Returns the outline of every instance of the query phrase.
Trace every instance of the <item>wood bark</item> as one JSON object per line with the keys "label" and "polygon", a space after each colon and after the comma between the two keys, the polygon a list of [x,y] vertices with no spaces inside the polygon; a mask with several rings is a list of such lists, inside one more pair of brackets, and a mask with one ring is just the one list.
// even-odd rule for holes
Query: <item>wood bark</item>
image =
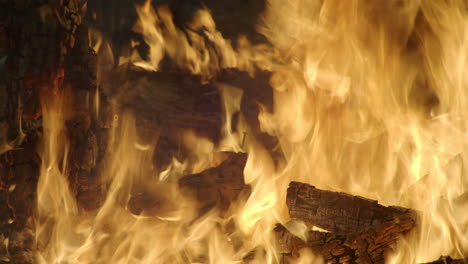
{"label": "wood bark", "polygon": [[432,262],[424,263],[425,264],[468,264],[468,258],[460,259],[452,259],[451,257],[447,256],[442,256],[437,260]]}
{"label": "wood bark", "polygon": [[416,225],[416,214],[413,210],[393,206],[387,207],[380,205],[375,201],[347,194],[316,189],[314,186],[296,182],[291,182],[287,194],[287,204],[291,218],[303,221],[311,226],[316,226],[331,232],[309,231],[307,242],[295,237],[282,227],[277,227],[276,231],[278,236],[280,252],[286,255],[296,256],[301,248],[308,247],[333,263],[384,263],[386,254],[400,237],[410,231]]}
{"label": "wood bark", "polygon": [[38,143],[42,128],[40,95],[52,94],[61,88],[64,76],[65,58],[68,52],[75,44],[75,32],[81,21],[77,1],[72,0],[56,1],[42,0],[16,1],[2,0],[0,4],[0,76],[0,144],[0,238],[8,238],[8,244],[0,243],[0,252],[1,261],[8,261],[12,263],[33,263],[34,236],[30,219],[33,214],[36,196],[36,189],[39,173],[40,159],[36,153]]}
{"label": "wood bark", "polygon": [[165,210],[165,207],[170,207],[174,201],[168,201],[168,198],[160,194],[165,192],[164,188],[172,188],[171,184],[177,184],[176,190],[183,196],[195,202],[194,205],[200,214],[216,207],[221,213],[225,212],[233,202],[239,202],[248,197],[251,191],[250,186],[244,183],[243,171],[247,158],[246,153],[239,153],[225,152],[219,154],[225,156],[223,161],[219,165],[207,169],[199,173],[184,175],[175,183],[170,179],[165,182],[149,188],[148,187],[138,188],[133,191],[128,206],[129,210],[135,214],[155,215]]}
{"label": "wood bark", "polygon": [[365,231],[371,228],[389,221],[397,221],[401,218],[411,217],[415,213],[408,209],[394,206],[386,207],[381,205],[376,201],[344,193],[340,193],[318,189],[313,186],[297,182],[291,182],[287,192],[287,204],[291,218],[300,219],[312,226],[316,226],[334,233],[343,235],[352,233]]}
{"label": "wood bark", "polygon": [[[273,111],[273,104],[272,91],[268,82],[269,74],[261,71],[253,78],[246,73],[231,69],[223,70],[212,82],[202,83],[201,77],[178,71],[162,72],[152,72],[133,65],[121,65],[106,75],[102,82],[101,90],[104,97],[113,98],[116,103],[116,107],[121,112],[129,111],[134,114],[140,136],[149,143],[157,142],[154,160],[154,165],[160,170],[166,169],[174,156],[183,161],[185,152],[181,143],[181,136],[183,132],[190,130],[200,137],[209,139],[217,145],[221,136],[220,132],[226,120],[219,86],[223,84],[238,87],[242,94],[239,111],[232,113],[231,132],[237,132],[236,127],[241,114],[250,126],[247,133],[259,140],[267,149],[277,157],[282,155],[276,147],[278,143],[277,139],[261,131],[258,116],[261,107],[269,111]],[[112,114],[107,114],[107,118],[102,118],[108,123],[112,122]],[[104,109],[105,103],[101,110],[104,113],[112,113],[111,109]]]}
{"label": "wood bark", "polygon": [[242,198],[247,198],[251,191],[250,186],[245,184],[244,181],[243,171],[247,160],[247,155],[244,153],[228,153],[228,157],[219,166],[208,169],[200,173],[188,175],[180,179],[179,184],[183,192],[189,195],[198,202],[200,208],[208,209],[214,206],[218,206],[221,209],[227,209],[231,203]]}
{"label": "wood bark", "polygon": [[95,52],[89,47],[88,28],[84,25],[79,25],[76,31],[74,48],[70,49],[65,61],[65,72],[64,85],[70,88],[71,92],[72,101],[69,107],[70,115],[65,122],[66,135],[70,143],[70,154],[68,157],[68,165],[67,174],[71,189],[81,207],[87,210],[98,208],[101,204],[103,197],[103,188],[98,178],[99,165],[103,159],[106,148],[107,142],[108,127],[105,126],[102,117],[96,109],[95,97],[99,97],[99,105],[104,105],[109,104],[104,97],[99,96],[97,81],[97,57]]}

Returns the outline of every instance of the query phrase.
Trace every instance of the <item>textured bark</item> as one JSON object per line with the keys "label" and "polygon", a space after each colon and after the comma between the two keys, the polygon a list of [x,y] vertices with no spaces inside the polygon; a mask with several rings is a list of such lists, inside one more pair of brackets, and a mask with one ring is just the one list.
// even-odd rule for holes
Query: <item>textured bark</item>
{"label": "textured bark", "polygon": [[71,89],[72,102],[69,107],[71,113],[68,119],[65,121],[67,138],[70,142],[70,153],[68,161],[69,166],[67,171],[71,189],[75,193],[77,200],[82,208],[89,210],[98,208],[103,197],[103,187],[98,178],[98,166],[103,158],[106,147],[107,129],[98,113],[95,100],[96,96],[101,101],[98,105],[105,105],[109,103],[103,98],[99,97],[96,77],[97,71],[97,60],[96,53],[89,47],[88,30],[86,26],[81,25],[76,29],[75,40],[75,46],[70,50],[65,62],[65,74],[64,84]]}
{"label": "textured bark", "polygon": [[315,231],[309,231],[307,235],[307,242],[301,239],[288,232],[286,228],[278,224],[274,230],[278,244],[278,252],[282,258],[282,263],[287,263],[291,262],[300,255],[299,251],[304,248],[308,248],[325,259],[327,261],[333,263],[353,263],[357,258],[356,251],[347,244],[346,237],[331,233]]}
{"label": "textured bark", "polygon": [[[181,160],[185,159],[184,152],[181,145],[181,134],[188,130],[193,131],[197,136],[209,139],[216,144],[220,141],[220,133],[225,120],[220,90],[219,86],[224,84],[239,88],[242,95],[239,112],[231,113],[233,115],[232,126],[234,132],[240,116],[244,117],[250,128],[247,133],[258,139],[268,150],[278,156],[282,155],[275,148],[277,140],[260,130],[258,115],[261,106],[268,111],[273,111],[273,106],[272,90],[268,83],[269,74],[260,72],[253,78],[246,73],[231,69],[224,71],[218,75],[216,80],[208,83],[203,83],[200,77],[181,72],[150,72],[138,67],[130,65],[123,65],[110,72],[102,81],[102,94],[106,97],[115,99],[116,107],[121,112],[130,111],[135,115],[138,131],[143,140],[149,143],[157,142],[154,165],[160,170],[166,168],[174,156]],[[101,112],[112,113],[110,109],[105,110],[103,105]]]}
{"label": "textured bark", "polygon": [[379,204],[376,201],[352,195],[317,189],[313,186],[296,182],[291,182],[287,192],[287,205],[289,209],[290,217],[299,219],[312,226],[316,226],[334,233],[343,235],[355,232],[361,232],[390,221],[397,221],[401,218],[405,218],[415,214],[409,209],[394,206],[386,207]]}
{"label": "textured bark", "polygon": [[439,258],[440,259],[432,262],[424,263],[425,264],[468,264],[468,258],[460,259],[452,259],[451,257],[447,257],[443,256]]}
{"label": "textured bark", "polygon": [[[401,235],[410,231],[414,225],[413,219],[406,219],[397,224],[393,222],[388,222],[378,226],[365,232],[346,235],[339,235],[334,233],[314,231],[308,231],[306,242],[290,233],[283,226],[278,226],[275,228],[278,244],[278,253],[284,256],[284,259],[298,257],[301,249],[306,247],[322,257],[327,261],[333,263],[347,263],[370,264],[385,263],[385,256],[387,252],[391,251],[393,245]],[[283,263],[290,263],[287,260]]]}
{"label": "textured bark", "polygon": [[[176,189],[184,196],[195,202],[195,205],[201,214],[216,206],[223,213],[234,202],[238,202],[247,197],[250,193],[250,186],[244,183],[243,172],[247,158],[247,154],[226,152],[227,153],[219,153],[225,155],[225,159],[220,164],[215,167],[209,168],[199,173],[186,175],[178,180]],[[169,201],[165,196],[160,194],[165,192],[164,188],[168,188],[168,184],[172,184],[168,182],[150,187],[138,186],[132,191],[132,195],[128,205],[129,210],[135,214],[153,215],[165,210],[165,207],[170,207],[174,201]]]}
{"label": "textured bark", "polygon": [[179,182],[182,192],[189,194],[192,197],[198,202],[200,208],[207,209],[216,206],[222,209],[227,209],[232,202],[238,200],[243,197],[247,198],[251,191],[250,186],[244,183],[243,171],[247,160],[247,154],[241,154],[229,153],[227,159],[218,166],[213,168],[208,169],[200,173],[184,176]]}
{"label": "textured bark", "polygon": [[331,263],[362,263],[369,264],[384,263],[386,253],[392,249],[392,245],[403,235],[410,231],[416,224],[416,214],[413,210],[397,207],[384,207],[375,201],[347,194],[321,190],[306,184],[291,181],[287,194],[287,203],[291,217],[301,220],[310,225],[319,227],[331,232],[308,231],[306,242],[289,233],[283,226],[278,226],[275,230],[278,240],[279,253],[284,255],[285,263],[288,256],[292,258],[299,254],[299,250],[305,247],[309,248]]}
{"label": "textured bark", "polygon": [[71,0],[58,1],[40,0],[19,1],[4,0],[0,2],[0,77],[0,136],[0,237],[8,238],[8,244],[3,244],[3,239],[0,248],[0,261],[8,261],[12,263],[33,263],[34,236],[30,219],[35,208],[36,188],[39,175],[40,159],[36,152],[42,129],[41,110],[41,97],[52,95],[62,88],[64,62],[68,52],[75,44],[74,32],[81,22],[77,1]]}
{"label": "textured bark", "polygon": [[130,111],[134,113],[137,119],[137,124],[143,137],[149,138],[163,127],[167,130],[176,129],[195,129],[200,135],[216,139],[219,128],[222,122],[221,108],[219,95],[214,87],[209,85],[201,85],[198,77],[176,72],[148,72],[141,68],[130,65],[124,65],[115,69],[103,82],[102,90],[105,95],[116,100],[117,104],[116,108],[121,112]]}

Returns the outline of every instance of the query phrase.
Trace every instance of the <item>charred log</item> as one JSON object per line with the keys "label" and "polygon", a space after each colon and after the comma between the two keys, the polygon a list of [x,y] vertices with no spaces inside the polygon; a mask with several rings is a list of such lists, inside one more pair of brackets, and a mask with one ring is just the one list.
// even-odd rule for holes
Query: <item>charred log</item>
{"label": "charred log", "polygon": [[2,77],[0,81],[0,237],[8,238],[7,248],[0,250],[8,253],[0,256],[1,261],[7,259],[12,263],[33,263],[34,236],[31,231],[32,225],[30,219],[34,210],[36,195],[36,189],[39,173],[40,160],[36,152],[38,143],[42,129],[41,114],[41,97],[46,94],[51,95],[61,89],[64,73],[63,69],[65,58],[68,52],[75,44],[74,35],[77,27],[81,22],[77,2],[73,0],[67,1],[0,1],[0,73]]}
{"label": "charred log", "polygon": [[277,239],[278,247],[278,253],[281,255],[282,263],[288,263],[300,255],[300,250],[304,248],[309,248],[314,252],[321,255],[325,260],[334,263],[347,263],[357,260],[356,251],[346,244],[346,237],[327,232],[309,231],[307,235],[307,241],[303,241],[302,239],[295,236],[291,233],[282,225],[277,225],[274,231]]}
{"label": "charred log", "polygon": [[278,239],[280,253],[286,256],[295,256],[299,255],[299,250],[306,247],[319,254],[326,260],[335,263],[384,263],[386,253],[392,249],[392,245],[403,235],[407,233],[416,225],[416,214],[413,210],[397,207],[387,207],[380,205],[375,201],[347,194],[321,190],[309,185],[296,182],[291,182],[287,195],[287,203],[291,217],[301,220],[310,225],[322,228],[331,232],[308,231],[307,241],[299,239],[280,226],[275,229]]}
{"label": "charred log", "polygon": [[[260,108],[273,112],[273,104],[272,91],[268,82],[269,74],[260,71],[253,78],[246,73],[231,69],[222,71],[214,82],[204,83],[201,77],[181,72],[151,72],[136,66],[128,65],[122,65],[108,74],[103,82],[102,95],[116,100],[116,108],[134,113],[139,133],[143,140],[152,143],[157,142],[155,157],[155,166],[161,169],[166,168],[172,157],[181,154],[180,137],[182,132],[189,130],[193,131],[197,136],[209,139],[216,144],[221,138],[220,132],[225,120],[220,89],[219,85],[227,85],[238,88],[242,94],[239,111],[233,114],[232,127],[234,131],[240,115],[244,117],[250,128],[249,133],[260,141],[271,153],[280,154],[276,153],[277,139],[261,131],[258,119]],[[105,104],[100,110],[109,113],[113,110],[104,110]],[[107,118],[112,120],[112,113]]]}
{"label": "charred log", "polygon": [[442,256],[437,260],[432,262],[424,263],[425,264],[468,264],[468,258],[460,259],[452,259],[451,257],[447,256]]}
{"label": "charred log", "polygon": [[[409,219],[400,223],[389,222],[378,227],[362,233],[356,233],[348,235],[339,235],[334,233],[314,231],[308,231],[306,242],[290,233],[282,226],[277,226],[275,230],[279,247],[279,254],[283,255],[284,259],[290,258],[293,259],[300,255],[299,251],[304,248],[308,248],[325,259],[327,261],[333,263],[349,263],[368,264],[385,263],[385,255],[392,250],[392,246],[401,235],[409,231],[415,223]],[[286,261],[283,263],[290,263]]]}
{"label": "charred log", "polygon": [[411,218],[415,218],[415,212],[409,209],[392,206],[386,207],[379,204],[376,201],[352,195],[317,189],[313,186],[296,182],[291,182],[287,192],[287,204],[291,218],[299,219],[312,226],[316,226],[334,233],[344,235],[356,232],[362,232],[382,224],[393,221],[397,222],[403,219]]}
{"label": "charred log", "polygon": [[98,166],[103,158],[106,145],[107,132],[105,134],[106,129],[101,119],[99,118],[95,100],[98,98],[103,101],[98,104],[107,104],[99,96],[97,82],[97,60],[96,53],[89,47],[88,28],[84,25],[79,25],[76,31],[74,48],[70,49],[65,61],[65,76],[64,83],[71,91],[72,102],[69,109],[71,113],[70,117],[65,121],[67,136],[70,142],[70,154],[68,160],[69,167],[68,174],[71,190],[75,193],[77,200],[83,208],[88,210],[97,208],[100,204],[101,199],[101,186],[97,176]]}
{"label": "charred log", "polygon": [[208,209],[217,206],[221,209],[227,209],[231,203],[243,197],[246,198],[251,192],[250,186],[244,183],[243,171],[247,160],[247,154],[241,154],[229,153],[228,158],[217,167],[211,168],[199,173],[186,176],[180,179],[179,184],[182,192],[186,193],[192,197],[198,202],[199,208],[204,209]]}
{"label": "charred log", "polygon": [[[192,201],[195,201],[195,205],[201,215],[202,214],[212,208],[216,207],[222,212],[229,208],[232,203],[247,198],[250,193],[250,186],[244,183],[243,172],[247,158],[246,154],[240,153],[221,153],[225,155],[224,159],[219,165],[205,170],[199,173],[191,174],[182,177],[176,183],[178,191],[184,196]],[[169,181],[151,186],[136,186],[131,195],[128,205],[129,210],[133,213],[138,215],[142,214],[149,215],[153,215],[164,211],[171,206],[174,201],[169,201],[168,198],[160,194],[168,191],[168,189],[173,187]]]}

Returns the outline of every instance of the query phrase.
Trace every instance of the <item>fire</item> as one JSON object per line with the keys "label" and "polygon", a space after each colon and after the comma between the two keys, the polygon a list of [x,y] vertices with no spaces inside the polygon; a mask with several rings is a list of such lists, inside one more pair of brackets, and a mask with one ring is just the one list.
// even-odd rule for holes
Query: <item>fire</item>
{"label": "fire", "polygon": [[[201,76],[204,83],[211,80],[223,69],[236,68],[255,76],[256,68],[271,72],[270,84],[274,95],[274,112],[269,112],[262,105],[258,118],[262,130],[278,139],[283,158],[277,162],[251,133],[251,129],[242,117],[234,130],[233,115],[241,109],[242,89],[218,82],[224,113],[220,144],[216,144],[189,131],[180,131],[191,158],[179,160],[174,156],[169,167],[158,173],[152,166],[152,158],[157,140],[145,142],[139,137],[134,113],[115,108],[116,118],[110,132],[110,139],[100,180],[109,186],[106,196],[99,209],[90,212],[79,208],[66,179],[69,143],[63,128],[69,114],[66,91],[43,104],[44,132],[40,152],[42,160],[35,219],[39,263],[279,263],[272,232],[276,223],[284,224],[300,237],[305,227],[286,225],[289,220],[285,204],[285,192],[290,181],[294,180],[312,184],[320,188],[346,192],[378,200],[385,205],[398,205],[419,210],[421,219],[417,230],[400,243],[388,259],[389,263],[414,263],[434,260],[443,255],[462,257],[468,254],[468,213],[466,169],[468,146],[466,139],[468,123],[468,80],[465,70],[468,57],[468,15],[461,1],[406,1],[270,0],[257,29],[270,41],[269,45],[255,45],[241,38],[235,48],[218,31],[208,9],[199,10],[188,27],[192,30],[185,33],[175,26],[168,7],[153,8],[150,1],[136,7],[139,18],[134,30],[142,34],[151,49],[147,62],[135,55],[120,59],[157,72],[164,55],[174,60],[179,68]],[[195,173],[218,164],[224,159],[219,151],[247,152],[248,158],[244,171],[244,180],[253,190],[246,201],[239,200],[222,213],[215,208],[200,217],[192,200],[181,193],[176,181],[186,173]],[[128,207],[138,188],[160,203],[153,211],[135,215]],[[297,263],[324,263],[319,257],[305,250]],[[96,113],[102,107],[96,94]]]}
{"label": "fire", "polygon": [[288,65],[271,78],[275,91],[275,114],[260,120],[271,123],[263,125],[279,137],[287,160],[287,166],[283,172],[288,179],[295,179],[328,189],[340,190],[376,199],[386,204],[396,204],[417,209],[422,212],[421,231],[396,253],[393,263],[414,263],[437,259],[440,254],[466,255],[468,218],[455,212],[466,210],[466,182],[463,175],[465,120],[464,88],[467,80],[461,72],[466,60],[466,29],[467,17],[461,5],[453,2],[407,2],[389,1],[385,3],[353,1],[324,1],[322,5],[315,1],[270,1],[270,8],[266,13],[266,24],[261,29],[277,47],[287,53]]}

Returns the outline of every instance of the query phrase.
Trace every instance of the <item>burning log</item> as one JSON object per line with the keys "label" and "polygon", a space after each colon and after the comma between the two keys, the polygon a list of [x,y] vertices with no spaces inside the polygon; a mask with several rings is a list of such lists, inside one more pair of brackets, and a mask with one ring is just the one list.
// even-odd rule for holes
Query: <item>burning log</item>
{"label": "burning log", "polygon": [[287,204],[289,211],[291,217],[302,220],[308,224],[324,229],[337,234],[344,235],[354,232],[361,232],[385,223],[392,221],[397,222],[404,219],[410,218],[414,218],[415,214],[412,210],[393,206],[387,207],[380,205],[376,201],[352,195],[317,189],[313,186],[296,182],[291,182],[287,192]]}
{"label": "burning log", "polygon": [[328,261],[332,261],[332,263],[344,263],[356,259],[355,251],[348,245],[346,245],[346,237],[337,235],[332,233],[315,231],[309,231],[307,235],[307,241],[304,241],[290,233],[283,225],[277,225],[274,230],[278,244],[278,253],[281,254],[282,259],[282,263],[289,263],[289,259],[293,259],[299,256],[299,251],[304,248],[309,248],[324,257]]}
{"label": "burning log", "polygon": [[111,98],[115,98],[118,103],[118,109],[134,112],[137,119],[137,125],[142,135],[154,134],[164,128],[168,131],[187,129],[194,129],[199,135],[213,139],[217,139],[217,134],[222,123],[222,113],[219,96],[216,89],[211,85],[200,85],[200,80],[193,76],[177,72],[149,72],[139,67],[130,65],[123,65],[111,72],[102,87],[103,94]]}
{"label": "burning log", "polygon": [[52,94],[61,88],[64,74],[65,60],[68,53],[75,45],[75,31],[81,23],[80,11],[76,1],[61,1],[57,2],[49,1],[1,1],[0,6],[0,73],[2,77],[0,81],[0,237],[8,239],[8,243],[4,244],[4,239],[0,243],[0,263],[7,260],[13,263],[33,263],[34,236],[30,219],[33,214],[36,196],[36,188],[39,175],[40,160],[36,152],[42,128],[40,96],[46,93]]}
{"label": "burning log", "polygon": [[222,162],[219,166],[208,169],[200,173],[189,175],[184,177],[179,181],[179,185],[183,192],[187,193],[197,201],[201,209],[208,209],[218,205],[221,210],[227,209],[232,202],[244,197],[248,197],[251,191],[250,186],[244,183],[243,171],[247,160],[247,155],[244,153],[239,154],[233,153],[229,153],[227,159]]}
{"label": "burning log", "polygon": [[437,260],[432,262],[426,263],[424,264],[468,264],[468,258],[460,259],[453,259],[450,257],[442,256]]}
{"label": "burning log", "polygon": [[[65,74],[64,82],[66,86],[71,87],[73,100],[71,105],[69,106],[72,113],[70,117],[65,121],[67,136],[70,141],[70,154],[68,160],[69,165],[68,172],[68,176],[71,188],[82,208],[89,210],[98,208],[100,204],[102,187],[97,176],[100,162],[102,161],[107,144],[107,130],[101,117],[96,117],[95,97],[98,92],[96,76],[97,72],[97,57],[95,52],[89,46],[88,28],[83,24],[77,27],[75,38],[75,45],[69,52],[65,62]],[[100,105],[104,105],[108,104],[105,97],[100,99]]]}
{"label": "burning log", "polygon": [[[226,154],[226,158],[218,166],[209,168],[201,172],[184,176],[177,183],[182,194],[194,201],[201,214],[212,208],[216,207],[223,212],[228,209],[232,203],[250,195],[250,186],[244,183],[243,172],[246,162],[248,156],[244,153],[221,153]],[[138,215],[142,214],[153,215],[164,209],[162,208],[172,202],[158,194],[164,191],[162,186],[157,186],[150,191],[141,190],[132,193],[132,197],[129,202],[128,206],[131,212]]]}
{"label": "burning log", "polygon": [[375,201],[343,193],[320,190],[306,184],[291,181],[287,194],[287,204],[291,218],[304,221],[308,225],[320,227],[331,232],[308,231],[307,241],[303,241],[289,233],[284,227],[277,227],[275,231],[278,238],[281,254],[294,256],[298,254],[298,250],[307,247],[320,254],[328,261],[335,263],[384,263],[385,253],[389,251],[398,238],[409,231],[415,226],[416,214],[413,210],[394,206],[387,207],[380,205]]}
{"label": "burning log", "polygon": [[[232,127],[235,131],[241,113],[250,127],[249,132],[265,146],[272,153],[276,152],[277,139],[261,131],[258,116],[261,105],[268,111],[273,111],[273,100],[272,90],[268,83],[269,73],[259,71],[254,78],[243,72],[233,69],[224,70],[212,81],[208,83],[202,83],[201,77],[179,71],[163,72],[152,72],[136,66],[126,64],[118,67],[108,74],[103,82],[102,89],[103,96],[115,99],[119,109],[127,110],[135,114],[139,134],[146,140],[150,142],[156,141],[161,144],[162,150],[158,145],[155,154],[155,166],[161,169],[166,168],[176,152],[180,152],[180,133],[187,130],[191,130],[198,136],[206,138],[216,143],[220,140],[220,135],[225,117],[223,112],[222,99],[219,84],[235,87],[241,91],[242,95],[238,112],[232,113]],[[102,108],[101,112],[112,112]],[[108,108],[112,104],[107,104]]]}
{"label": "burning log", "polygon": [[[158,127],[162,121],[171,126],[207,127],[212,128],[220,125],[222,114],[221,98],[218,84],[226,84],[242,90],[244,94],[243,99],[252,101],[263,106],[271,112],[273,107],[273,97],[271,88],[269,84],[269,73],[259,71],[254,78],[243,72],[233,69],[225,69],[211,82],[205,83],[200,76],[193,75],[179,71],[161,72],[152,72],[134,65],[124,64],[108,74],[103,82],[102,90],[105,95],[117,99],[120,108],[133,110],[140,118],[155,123]],[[253,109],[247,108],[240,110],[244,112]],[[257,109],[251,113],[257,117]]]}

